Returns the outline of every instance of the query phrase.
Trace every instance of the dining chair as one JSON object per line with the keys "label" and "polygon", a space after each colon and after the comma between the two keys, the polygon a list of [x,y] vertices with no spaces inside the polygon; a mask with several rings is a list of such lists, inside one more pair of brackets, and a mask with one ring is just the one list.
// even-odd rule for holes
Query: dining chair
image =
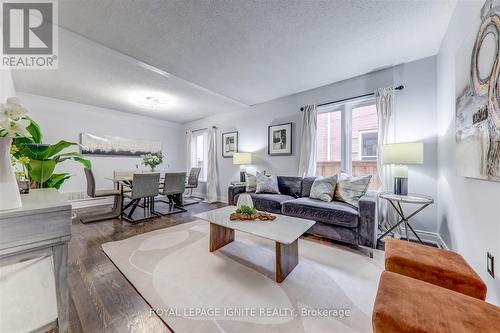
{"label": "dining chair", "polygon": [[80,219],[82,223],[96,222],[120,217],[123,200],[122,194],[121,190],[117,189],[107,190],[96,190],[96,184],[94,175],[92,169],[84,168],[87,181],[87,195],[92,198],[96,198],[113,197],[114,201],[113,207],[109,210],[105,210],[102,212],[90,214],[83,215]]}
{"label": "dining chair", "polygon": [[[141,173],[134,173],[130,184],[123,184],[124,188],[130,188],[130,192],[124,192],[123,197],[131,200],[124,208],[122,212],[122,216],[127,222],[136,223],[152,218],[160,216],[161,215],[155,212],[154,197],[158,196],[159,192],[159,187],[160,173],[149,173],[145,174]],[[142,209],[144,210],[144,218],[134,220],[133,215],[142,199],[144,199],[144,204]],[[128,214],[124,212],[130,208]]]}
{"label": "dining chair", "polygon": [[169,212],[164,212],[160,210],[157,210],[160,214],[165,215],[169,215],[177,213],[186,212],[187,210],[183,207],[183,203],[182,194],[184,193],[185,189],[186,172],[172,172],[168,173],[165,173],[164,179],[163,186],[160,187],[160,194],[168,199],[168,201],[162,200],[157,200],[169,204]]}
{"label": "dining chair", "polygon": [[191,199],[193,199],[188,201],[183,205],[189,205],[198,203],[204,200],[204,198],[193,196],[193,190],[197,188],[198,186],[199,178],[201,170],[201,168],[194,167],[190,170],[189,174],[185,188],[189,190],[189,194],[186,198]]}

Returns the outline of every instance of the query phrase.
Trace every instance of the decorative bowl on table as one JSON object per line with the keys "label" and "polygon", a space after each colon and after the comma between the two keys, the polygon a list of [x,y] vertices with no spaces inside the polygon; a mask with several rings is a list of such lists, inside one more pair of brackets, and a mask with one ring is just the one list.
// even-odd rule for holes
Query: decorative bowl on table
{"label": "decorative bowl on table", "polygon": [[264,221],[274,221],[277,217],[273,215],[265,212],[258,212],[255,208],[244,205],[240,206],[235,212],[230,215],[230,221],[253,221],[257,220]]}

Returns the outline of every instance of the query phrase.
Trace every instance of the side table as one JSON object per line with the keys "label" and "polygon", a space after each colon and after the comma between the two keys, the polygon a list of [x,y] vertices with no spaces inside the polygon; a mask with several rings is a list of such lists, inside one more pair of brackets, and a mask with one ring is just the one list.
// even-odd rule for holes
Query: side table
{"label": "side table", "polygon": [[[399,215],[400,220],[388,230],[381,235],[377,240],[378,242],[382,239],[403,223],[404,223],[405,227],[406,236],[406,240],[409,241],[408,230],[410,230],[417,238],[421,244],[424,244],[411,225],[409,220],[431,204],[434,203],[434,199],[428,196],[412,194],[406,195],[399,195],[391,193],[380,193],[379,197],[388,201]],[[402,208],[401,203],[420,205],[420,207],[410,214],[406,216]]]}

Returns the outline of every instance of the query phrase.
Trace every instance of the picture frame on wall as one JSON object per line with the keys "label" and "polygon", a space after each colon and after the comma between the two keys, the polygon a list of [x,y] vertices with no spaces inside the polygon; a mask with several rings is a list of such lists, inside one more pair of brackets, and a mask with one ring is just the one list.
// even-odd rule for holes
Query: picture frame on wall
{"label": "picture frame on wall", "polygon": [[232,132],[222,133],[222,156],[225,158],[229,158],[233,157],[234,153],[238,153],[238,134],[237,130]]}
{"label": "picture frame on wall", "polygon": [[293,123],[288,123],[280,124],[276,125],[272,125],[268,127],[268,154],[274,156],[292,155],[293,139],[292,131]]}

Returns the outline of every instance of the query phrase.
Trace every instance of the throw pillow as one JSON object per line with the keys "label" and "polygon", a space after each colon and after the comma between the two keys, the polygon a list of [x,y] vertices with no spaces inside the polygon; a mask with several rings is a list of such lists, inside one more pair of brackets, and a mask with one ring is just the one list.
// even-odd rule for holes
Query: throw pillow
{"label": "throw pillow", "polygon": [[358,200],[364,195],[365,195],[369,185],[372,176],[371,175],[355,177],[347,177],[342,175],[338,181],[336,186],[335,191],[334,199],[340,201],[345,202],[355,207],[359,207]]}
{"label": "throw pillow", "polygon": [[277,176],[276,175],[272,175],[268,176],[261,173],[257,173],[256,178],[257,182],[256,189],[256,193],[261,193],[280,194],[278,186]]}
{"label": "throw pillow", "polygon": [[317,199],[328,202],[332,201],[337,181],[337,176],[323,177],[320,176],[315,179],[312,185],[310,193],[310,198]]}
{"label": "throw pillow", "polygon": [[256,192],[257,180],[256,176],[248,173],[245,173],[246,185],[246,192]]}

